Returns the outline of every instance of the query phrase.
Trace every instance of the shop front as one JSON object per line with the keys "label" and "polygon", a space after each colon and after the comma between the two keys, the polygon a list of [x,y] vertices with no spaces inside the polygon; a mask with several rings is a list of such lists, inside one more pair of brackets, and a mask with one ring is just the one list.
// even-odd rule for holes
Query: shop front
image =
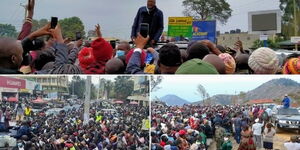
{"label": "shop front", "polygon": [[0,101],[14,102],[18,102],[19,98],[19,94],[21,90],[26,88],[26,81],[22,79],[7,77],[0,76]]}

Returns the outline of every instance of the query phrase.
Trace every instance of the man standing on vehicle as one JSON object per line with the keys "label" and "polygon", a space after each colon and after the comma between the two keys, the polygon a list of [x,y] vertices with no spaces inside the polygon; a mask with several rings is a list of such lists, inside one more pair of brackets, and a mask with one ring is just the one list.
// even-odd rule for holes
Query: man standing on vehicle
{"label": "man standing on vehicle", "polygon": [[149,38],[150,44],[151,46],[155,45],[159,40],[159,39],[162,34],[164,28],[163,17],[163,12],[159,9],[157,8],[156,4],[156,0],[147,0],[147,6],[144,6],[139,9],[133,23],[131,34],[131,38],[134,42],[137,37],[137,34],[140,30],[140,25],[141,23],[145,23],[149,24],[149,34],[150,40]]}
{"label": "man standing on vehicle", "polygon": [[286,94],[283,100],[282,99],[282,104],[284,107],[285,108],[289,108],[290,107],[290,103],[291,101],[287,94]]}

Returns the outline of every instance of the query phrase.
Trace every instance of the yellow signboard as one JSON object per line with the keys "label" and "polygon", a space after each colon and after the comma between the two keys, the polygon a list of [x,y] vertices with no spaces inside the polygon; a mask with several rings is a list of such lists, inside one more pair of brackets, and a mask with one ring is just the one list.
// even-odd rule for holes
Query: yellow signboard
{"label": "yellow signboard", "polygon": [[177,25],[181,26],[183,25],[188,26],[192,26],[193,20],[193,18],[191,17],[169,17],[169,21],[168,25]]}

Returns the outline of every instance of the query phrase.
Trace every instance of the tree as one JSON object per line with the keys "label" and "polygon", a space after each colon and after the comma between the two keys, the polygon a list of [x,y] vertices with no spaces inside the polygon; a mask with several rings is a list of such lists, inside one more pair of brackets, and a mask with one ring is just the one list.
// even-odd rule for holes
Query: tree
{"label": "tree", "polygon": [[106,84],[104,86],[106,93],[105,91],[106,97],[107,98],[111,98],[110,95],[111,97],[112,90],[114,86],[114,83],[110,80],[106,80],[104,84]]}
{"label": "tree", "polygon": [[72,80],[69,85],[69,90],[71,94],[72,92],[72,95],[77,95],[78,97],[78,98],[82,99],[84,98],[85,88],[85,80],[81,78],[79,77],[81,76],[74,76],[73,75]]}
{"label": "tree", "polygon": [[15,26],[14,26],[10,24],[0,24],[0,37],[7,37],[16,38],[18,33],[17,32]]}
{"label": "tree", "polygon": [[129,79],[132,77],[126,76],[117,76],[119,77],[115,78],[115,82],[114,89],[116,93],[116,98],[121,99],[127,99],[127,97],[131,95],[133,91],[134,86],[134,82],[131,80]]}
{"label": "tree", "polygon": [[[268,39],[267,42],[268,47],[275,49],[279,48],[280,47],[279,43],[285,40],[284,39],[283,37],[279,37],[277,36],[273,39]],[[256,49],[262,47],[264,47],[264,42],[258,39],[257,41],[256,39],[253,43],[252,48]]]}
{"label": "tree", "polygon": [[285,37],[287,39],[295,34],[294,27],[295,27],[294,22],[294,17],[295,19],[294,12],[294,7],[296,7],[296,15],[297,21],[296,25],[297,29],[296,29],[298,32],[298,36],[300,33],[300,27],[299,29],[300,23],[300,19],[297,18],[300,18],[300,1],[298,0],[296,0],[296,5],[294,5],[293,0],[280,0],[280,8],[283,13],[282,20],[282,33]]}
{"label": "tree", "polygon": [[84,27],[83,23],[79,17],[72,17],[70,18],[66,18],[59,21],[60,26],[61,25],[63,37],[68,38],[74,39],[75,40],[76,31],[77,32],[81,32],[81,33],[84,38],[85,33],[84,31]]}
{"label": "tree", "polygon": [[230,9],[230,4],[228,3],[224,0],[184,0],[183,3],[183,5],[185,8],[183,12],[184,15],[192,17],[197,20],[207,20],[211,17],[219,21],[224,24],[225,24],[231,15],[232,11],[231,7]]}
{"label": "tree", "polygon": [[162,87],[157,86],[162,82],[163,78],[163,76],[151,76],[151,91],[154,92],[160,89]]}
{"label": "tree", "polygon": [[[197,92],[196,90],[197,93],[196,94],[200,95],[203,101],[203,104],[205,104],[205,99],[208,99],[209,98],[209,94],[207,93],[205,88],[200,84],[197,86]],[[208,102],[207,104],[209,104]]]}

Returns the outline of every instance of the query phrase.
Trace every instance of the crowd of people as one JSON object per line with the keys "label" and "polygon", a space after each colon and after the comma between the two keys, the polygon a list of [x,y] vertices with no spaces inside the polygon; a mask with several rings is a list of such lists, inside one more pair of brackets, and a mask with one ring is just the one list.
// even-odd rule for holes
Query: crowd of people
{"label": "crowd of people", "polygon": [[[243,49],[242,41],[237,41],[233,48],[227,48],[207,40],[199,41],[190,41],[186,49],[181,49],[172,42],[166,41],[166,44],[159,48],[156,47],[157,42],[160,42],[160,37],[163,31],[163,12],[157,8],[155,0],[147,0],[147,6],[140,8],[134,20],[131,35],[132,40],[134,44],[132,45],[125,41],[120,42],[114,47],[102,37],[100,25],[96,25],[95,31],[98,37],[93,41],[85,41],[81,38],[76,41],[64,40],[69,38],[63,36],[59,23],[55,28],[51,28],[50,23],[31,33],[34,10],[34,0],[28,0],[28,16],[17,39],[4,38],[0,38],[0,73],[5,74],[299,74],[299,54],[294,53],[288,56],[277,56],[274,50],[266,47],[259,48],[252,52],[248,50]],[[141,28],[140,24],[149,24],[148,37],[140,35]],[[46,40],[41,39],[42,36],[47,36]]]}
{"label": "crowd of people", "polygon": [[[11,115],[10,121],[13,121],[18,118],[17,123],[17,125],[10,129],[16,130],[15,134],[10,135],[17,140],[17,146],[12,149],[19,150],[99,150],[105,150],[116,149],[125,150],[129,149],[144,150],[149,149],[149,126],[147,126],[147,120],[149,116],[148,107],[125,104],[114,104],[108,105],[101,102],[94,102],[90,109],[90,118],[86,124],[84,121],[84,115],[83,104],[81,103],[80,107],[66,110],[63,109],[56,113],[45,113],[45,111],[34,112],[29,104],[25,108],[18,104],[15,109],[11,109],[10,114],[16,114],[16,116]],[[24,117],[18,119],[19,112],[22,109]]]}
{"label": "crowd of people", "polygon": [[[230,105],[225,106],[217,105],[194,105],[174,106],[160,105],[154,104],[152,106],[151,119],[151,146],[152,150],[205,150],[209,148],[219,150],[231,150],[234,148],[234,144],[238,144],[238,150],[254,150],[262,148],[269,150],[273,149],[274,136],[276,135],[275,127],[271,120],[272,110],[268,107],[256,105]],[[295,148],[295,137],[291,137],[294,139],[290,144]]]}

